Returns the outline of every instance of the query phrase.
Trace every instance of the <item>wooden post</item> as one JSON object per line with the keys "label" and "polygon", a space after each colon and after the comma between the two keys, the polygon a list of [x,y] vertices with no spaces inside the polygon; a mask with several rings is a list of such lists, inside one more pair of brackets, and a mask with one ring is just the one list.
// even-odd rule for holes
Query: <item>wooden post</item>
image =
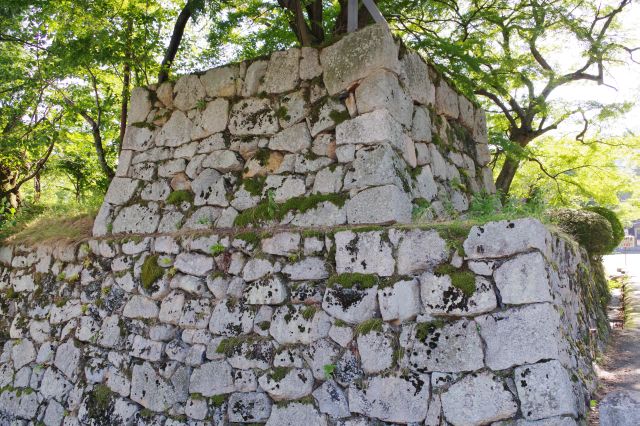
{"label": "wooden post", "polygon": [[[347,21],[347,32],[351,33],[358,29],[358,10],[359,0],[348,0]],[[383,23],[388,25],[386,20],[379,10],[377,6],[373,0],[362,0],[364,5],[376,23]]]}

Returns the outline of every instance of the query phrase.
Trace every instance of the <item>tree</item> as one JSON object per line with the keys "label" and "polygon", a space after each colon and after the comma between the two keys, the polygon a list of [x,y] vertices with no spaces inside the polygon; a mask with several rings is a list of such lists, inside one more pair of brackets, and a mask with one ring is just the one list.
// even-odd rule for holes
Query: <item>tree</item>
{"label": "tree", "polygon": [[[552,98],[558,89],[581,80],[605,85],[606,68],[634,50],[623,45],[624,39],[616,31],[618,18],[629,6],[631,0],[619,0],[615,3],[595,3],[578,0],[473,0],[467,3],[461,3],[454,0],[408,0],[387,10],[389,17],[410,45],[422,51],[434,60],[438,68],[457,83],[460,88],[493,104],[493,143],[497,144],[501,167],[496,183],[496,188],[504,194],[508,194],[515,175],[523,160],[529,157],[526,148],[533,140],[555,129],[566,120],[577,115],[587,120],[587,108],[601,109],[603,105],[565,105]],[[612,105],[612,109],[624,107]]]}

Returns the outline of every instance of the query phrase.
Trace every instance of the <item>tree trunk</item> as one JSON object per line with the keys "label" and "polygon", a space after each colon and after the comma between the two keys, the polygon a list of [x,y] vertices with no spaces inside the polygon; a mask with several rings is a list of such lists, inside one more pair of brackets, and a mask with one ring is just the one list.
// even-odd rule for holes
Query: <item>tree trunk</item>
{"label": "tree trunk", "polygon": [[128,20],[127,27],[125,61],[123,67],[123,87],[121,96],[122,98],[120,118],[120,128],[118,142],[118,153],[121,152],[123,142],[126,129],[128,114],[128,106],[130,90],[131,72],[131,48],[130,41],[132,29],[132,21]]}
{"label": "tree trunk", "polygon": [[41,197],[41,182],[40,173],[36,173],[34,177],[34,201],[38,203]]}
{"label": "tree trunk", "polygon": [[115,176],[115,172],[110,168],[106,160],[105,152],[103,146],[101,134],[98,126],[95,122],[91,124],[92,128],[92,133],[94,141],[94,145],[97,155],[99,164],[102,170],[105,174],[108,177],[109,181]]}
{"label": "tree trunk", "polygon": [[[336,36],[344,34],[347,32],[348,13],[348,0],[339,0],[340,7],[340,11],[336,18],[334,25],[333,31],[333,35]],[[359,4],[358,17],[358,28],[360,29],[368,25],[373,22],[373,19],[369,12],[363,4]],[[379,0],[374,0],[374,3],[377,4]]]}
{"label": "tree trunk", "polygon": [[161,64],[161,69],[158,78],[158,84],[162,83],[168,79],[169,72],[178,50],[183,36],[186,25],[192,14],[193,4],[193,0],[188,0],[187,3],[180,13],[176,21],[170,41]]}
{"label": "tree trunk", "polygon": [[510,188],[516,173],[520,165],[520,161],[511,157],[507,157],[497,178],[496,183],[496,189],[504,201],[510,190]]}

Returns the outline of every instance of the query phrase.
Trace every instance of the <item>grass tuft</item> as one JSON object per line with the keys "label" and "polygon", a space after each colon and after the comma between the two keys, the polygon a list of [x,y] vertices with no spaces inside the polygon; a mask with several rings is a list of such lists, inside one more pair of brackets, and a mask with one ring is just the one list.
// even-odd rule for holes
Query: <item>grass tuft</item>
{"label": "grass tuft", "polygon": [[159,255],[149,255],[145,260],[142,266],[140,275],[142,287],[146,290],[150,290],[153,284],[164,275],[164,268],[160,267],[158,264]]}

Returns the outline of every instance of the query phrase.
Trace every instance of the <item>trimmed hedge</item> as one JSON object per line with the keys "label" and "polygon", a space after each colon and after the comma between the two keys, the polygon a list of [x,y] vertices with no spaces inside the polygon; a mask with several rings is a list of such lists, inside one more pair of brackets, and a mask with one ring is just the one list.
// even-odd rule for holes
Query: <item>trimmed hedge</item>
{"label": "trimmed hedge", "polygon": [[610,247],[614,244],[614,236],[612,227],[607,219],[599,214],[591,211],[570,209],[560,209],[550,212],[550,220],[565,232],[572,236],[592,255],[598,256],[606,254],[611,251]]}
{"label": "trimmed hedge", "polygon": [[625,234],[624,228],[620,221],[615,212],[607,208],[599,206],[586,207],[585,210],[593,212],[598,214],[602,216],[609,221],[612,228],[613,234],[613,241],[612,245],[608,248],[608,252],[611,252],[617,248],[624,238]]}

